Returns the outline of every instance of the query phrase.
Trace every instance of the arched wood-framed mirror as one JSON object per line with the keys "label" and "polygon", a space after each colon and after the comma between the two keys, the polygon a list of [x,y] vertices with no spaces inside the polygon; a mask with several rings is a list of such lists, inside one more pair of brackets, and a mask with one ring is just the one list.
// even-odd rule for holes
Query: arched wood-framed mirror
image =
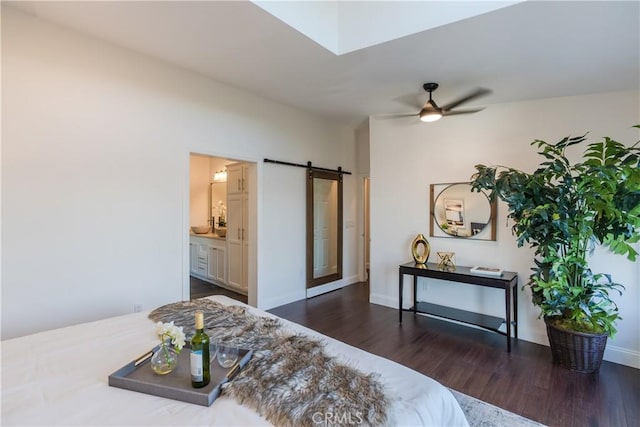
{"label": "arched wood-framed mirror", "polygon": [[306,226],[307,230],[306,285],[310,288],[338,280],[342,278],[343,206],[343,173],[334,172],[309,168],[307,172],[307,217]]}
{"label": "arched wood-framed mirror", "polygon": [[471,186],[469,182],[430,184],[430,237],[449,237],[496,241],[496,227],[497,205],[496,201],[490,202],[488,195],[484,191],[476,192],[471,191]]}

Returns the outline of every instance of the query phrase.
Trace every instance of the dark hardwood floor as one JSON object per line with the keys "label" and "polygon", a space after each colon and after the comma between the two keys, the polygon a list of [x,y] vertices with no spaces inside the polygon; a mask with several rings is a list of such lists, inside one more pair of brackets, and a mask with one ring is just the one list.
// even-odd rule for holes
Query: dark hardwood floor
{"label": "dark hardwood floor", "polygon": [[224,295],[247,304],[247,296],[231,291],[192,276],[190,278],[190,299],[195,299],[213,295]]}
{"label": "dark hardwood floor", "polygon": [[368,283],[360,283],[321,296],[272,309],[270,312],[372,353],[395,361],[433,378],[448,387],[550,426],[640,426],[640,370],[604,361],[599,374],[580,374],[571,372],[553,364],[549,348],[524,341],[514,341],[511,354],[506,352],[505,336],[406,312],[400,326],[397,310],[368,303]]}

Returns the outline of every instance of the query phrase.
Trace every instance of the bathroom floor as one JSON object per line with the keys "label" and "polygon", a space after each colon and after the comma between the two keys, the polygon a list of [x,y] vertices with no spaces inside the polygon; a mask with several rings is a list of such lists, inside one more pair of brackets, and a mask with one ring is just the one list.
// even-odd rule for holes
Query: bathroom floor
{"label": "bathroom floor", "polygon": [[247,296],[223,288],[191,276],[190,279],[190,295],[192,300],[212,295],[224,295],[230,298],[235,299],[244,303],[247,303]]}

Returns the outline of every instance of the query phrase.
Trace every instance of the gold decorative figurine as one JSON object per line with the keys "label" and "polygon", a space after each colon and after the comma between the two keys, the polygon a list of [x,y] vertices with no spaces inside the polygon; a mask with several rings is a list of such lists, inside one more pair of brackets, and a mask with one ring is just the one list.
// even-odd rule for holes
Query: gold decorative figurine
{"label": "gold decorative figurine", "polygon": [[438,266],[441,270],[450,271],[455,270],[455,265],[454,260],[455,252],[437,252],[438,260]]}
{"label": "gold decorative figurine", "polygon": [[[416,264],[424,264],[427,262],[430,252],[430,246],[428,242],[423,234],[418,234],[412,243],[412,254]],[[423,248],[421,253],[419,248],[422,244]]]}

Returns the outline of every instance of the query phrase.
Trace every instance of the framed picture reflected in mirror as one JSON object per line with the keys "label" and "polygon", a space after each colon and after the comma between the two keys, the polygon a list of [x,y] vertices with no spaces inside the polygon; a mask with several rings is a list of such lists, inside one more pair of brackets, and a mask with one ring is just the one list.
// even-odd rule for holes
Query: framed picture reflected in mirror
{"label": "framed picture reflected in mirror", "polygon": [[465,238],[496,241],[496,221],[497,211],[496,202],[490,202],[487,194],[483,192],[473,192],[469,182],[430,184],[430,237],[446,237]]}

